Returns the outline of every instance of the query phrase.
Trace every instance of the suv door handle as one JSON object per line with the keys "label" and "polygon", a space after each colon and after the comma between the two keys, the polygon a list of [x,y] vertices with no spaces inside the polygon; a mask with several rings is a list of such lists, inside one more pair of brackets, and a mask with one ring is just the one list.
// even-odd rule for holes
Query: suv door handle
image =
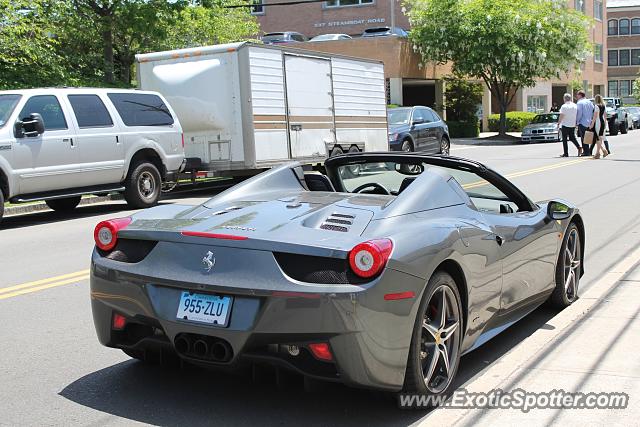
{"label": "suv door handle", "polygon": [[495,237],[495,239],[498,245],[501,246],[504,242],[503,238],[500,236],[496,234]]}
{"label": "suv door handle", "polygon": [[75,147],[74,146],[73,138],[63,138],[62,142],[68,143],[66,142],[70,143],[71,147]]}

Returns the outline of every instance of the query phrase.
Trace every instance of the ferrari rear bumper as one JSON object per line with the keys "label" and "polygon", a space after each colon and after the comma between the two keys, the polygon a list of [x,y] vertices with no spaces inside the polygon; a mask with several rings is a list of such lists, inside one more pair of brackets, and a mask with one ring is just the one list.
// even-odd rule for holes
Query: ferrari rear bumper
{"label": "ferrari rear bumper", "polygon": [[[355,386],[389,390],[400,390],[403,384],[411,338],[424,280],[392,269],[387,269],[373,282],[363,285],[330,286],[328,292],[322,292],[320,285],[308,286],[294,281],[285,283],[292,291],[282,291],[283,283],[279,283],[276,291],[265,290],[263,285],[258,289],[206,286],[200,286],[195,292],[233,297],[227,326],[223,327],[182,320],[176,316],[182,292],[194,290],[192,284],[138,276],[118,269],[118,263],[94,254],[91,271],[91,304],[98,338],[103,345],[138,352],[156,352],[160,350],[178,353],[181,358],[195,363],[233,369],[240,361],[249,360],[278,364],[313,377],[342,382]],[[330,361],[316,356],[309,345],[327,343],[331,356]],[[114,328],[114,314],[125,316],[126,326],[120,329]],[[388,294],[404,296],[400,298],[388,298]]]}

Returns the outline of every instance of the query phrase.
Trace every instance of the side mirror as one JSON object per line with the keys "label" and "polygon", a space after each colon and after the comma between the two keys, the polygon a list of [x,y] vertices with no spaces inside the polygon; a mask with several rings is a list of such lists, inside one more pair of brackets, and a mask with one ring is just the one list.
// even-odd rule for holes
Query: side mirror
{"label": "side mirror", "polygon": [[548,203],[547,214],[551,219],[556,220],[563,220],[569,218],[572,214],[572,210],[569,206],[562,202],[558,201],[551,201]]}
{"label": "side mirror", "polygon": [[422,124],[424,123],[424,118],[418,117],[413,119],[413,123],[412,123],[413,125]]}
{"label": "side mirror", "polygon": [[44,133],[45,131],[45,127],[43,119],[41,115],[37,113],[32,113],[25,119],[16,121],[14,126],[14,130],[16,138],[31,137],[35,137]]}

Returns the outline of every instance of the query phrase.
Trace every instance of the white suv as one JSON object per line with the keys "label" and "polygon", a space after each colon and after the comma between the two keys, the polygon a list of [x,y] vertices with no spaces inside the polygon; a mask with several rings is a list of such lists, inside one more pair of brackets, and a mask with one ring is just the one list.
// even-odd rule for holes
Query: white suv
{"label": "white suv", "polygon": [[172,109],[162,96],[154,92],[112,89],[64,89],[39,89],[0,91],[0,220],[3,212],[4,201],[19,202],[43,200],[54,210],[70,210],[76,208],[83,194],[104,194],[115,191],[123,192],[127,202],[137,209],[157,204],[163,183],[176,181],[185,163],[182,129]]}

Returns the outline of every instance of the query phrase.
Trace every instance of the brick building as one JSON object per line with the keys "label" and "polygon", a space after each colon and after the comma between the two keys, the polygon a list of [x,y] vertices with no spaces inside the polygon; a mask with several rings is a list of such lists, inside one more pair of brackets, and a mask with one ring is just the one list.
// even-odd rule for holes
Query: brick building
{"label": "brick building", "polygon": [[[257,6],[254,11],[263,32],[296,31],[311,37],[322,34],[341,33],[355,36],[351,40],[305,43],[304,48],[308,49],[374,59],[384,61],[387,81],[389,103],[404,105],[429,105],[439,109],[444,99],[444,86],[441,78],[450,72],[449,66],[433,66],[419,67],[420,58],[412,50],[409,42],[405,39],[396,37],[357,38],[367,28],[378,26],[395,26],[410,30],[408,21],[402,10],[401,2],[392,0],[326,0],[328,1],[282,6]],[[576,80],[591,94],[605,93],[607,68],[604,62],[604,54],[607,50],[606,21],[606,0],[567,0],[571,6],[594,18],[593,28],[588,29],[596,52],[586,60],[579,75],[568,75],[559,80],[541,81],[533,87],[520,90],[511,106],[512,110],[541,112],[549,110],[554,103],[561,104],[563,94],[570,91]],[[497,112],[497,106],[486,87],[481,111]],[[279,3],[287,0],[263,0],[264,4]]]}
{"label": "brick building", "polygon": [[608,87],[607,92],[608,96],[623,98],[624,103],[634,103],[638,101],[632,96],[633,83],[637,78],[640,71],[640,0],[609,0],[607,6],[608,49],[607,56],[608,78]]}

